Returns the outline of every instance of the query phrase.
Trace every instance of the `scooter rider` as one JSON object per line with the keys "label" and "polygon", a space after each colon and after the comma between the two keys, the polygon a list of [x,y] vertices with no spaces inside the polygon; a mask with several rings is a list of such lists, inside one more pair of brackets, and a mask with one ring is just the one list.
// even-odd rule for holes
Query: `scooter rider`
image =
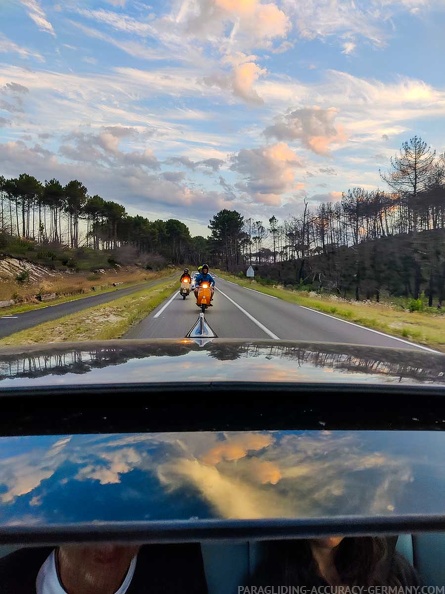
{"label": "scooter rider", "polygon": [[180,278],[180,282],[181,282],[185,279],[187,279],[189,283],[191,281],[191,277],[188,268],[185,268]]}
{"label": "scooter rider", "polygon": [[[213,277],[209,273],[209,268],[207,264],[204,264],[200,273],[195,279],[196,287],[194,291],[196,299],[198,296],[198,288],[200,284],[204,282],[208,282],[210,286],[211,290],[211,300],[213,300],[215,281]],[[210,303],[209,305],[211,306],[214,304]]]}

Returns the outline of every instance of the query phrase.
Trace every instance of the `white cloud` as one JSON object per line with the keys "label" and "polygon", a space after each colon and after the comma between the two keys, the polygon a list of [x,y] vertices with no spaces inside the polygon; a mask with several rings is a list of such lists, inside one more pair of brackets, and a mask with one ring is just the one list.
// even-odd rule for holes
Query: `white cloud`
{"label": "white cloud", "polygon": [[33,58],[41,62],[45,61],[40,53],[33,51],[18,45],[10,40],[4,35],[0,31],[0,53],[14,53],[20,55],[22,58],[29,59]]}
{"label": "white cloud", "polygon": [[41,7],[37,0],[21,0],[22,4],[28,9],[28,16],[32,19],[39,29],[52,35],[55,36],[55,33],[52,24],[48,20],[45,13]]}

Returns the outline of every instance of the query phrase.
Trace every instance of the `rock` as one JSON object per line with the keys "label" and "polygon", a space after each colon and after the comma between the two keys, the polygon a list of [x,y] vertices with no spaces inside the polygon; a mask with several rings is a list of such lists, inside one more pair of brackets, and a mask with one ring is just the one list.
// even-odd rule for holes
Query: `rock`
{"label": "rock", "polygon": [[49,293],[45,294],[39,294],[35,297],[40,301],[47,301],[52,300],[56,298],[56,293]]}
{"label": "rock", "polygon": [[7,307],[8,307],[15,304],[15,301],[11,299],[11,300],[0,301],[0,308]]}

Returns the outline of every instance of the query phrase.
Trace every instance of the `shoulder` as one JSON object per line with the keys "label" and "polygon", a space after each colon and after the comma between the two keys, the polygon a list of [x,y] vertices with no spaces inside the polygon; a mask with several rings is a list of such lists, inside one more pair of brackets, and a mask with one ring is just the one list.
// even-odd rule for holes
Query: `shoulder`
{"label": "shoulder", "polygon": [[400,584],[402,586],[418,586],[422,585],[422,581],[420,576],[412,565],[398,552],[394,552],[392,563],[392,572],[396,579]]}
{"label": "shoulder", "polygon": [[54,547],[39,547],[37,548],[27,548],[16,551],[0,559],[0,576],[1,590],[2,594],[34,594],[35,590],[35,582],[38,573],[42,565]]}

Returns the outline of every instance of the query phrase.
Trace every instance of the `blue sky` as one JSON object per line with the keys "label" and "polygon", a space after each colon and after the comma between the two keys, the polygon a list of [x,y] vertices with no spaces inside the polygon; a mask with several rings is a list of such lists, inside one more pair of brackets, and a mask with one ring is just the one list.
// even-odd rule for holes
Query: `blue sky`
{"label": "blue sky", "polygon": [[10,178],[26,171],[42,181],[55,177],[65,184],[74,178],[84,182],[89,192],[123,204],[130,215],[140,214],[151,220],[175,218],[185,222],[193,235],[208,235],[208,221],[222,209],[235,210],[266,225],[273,215],[282,221],[300,215],[305,200],[314,208],[322,202],[340,200],[341,193],[355,186],[386,189],[378,170],[388,170],[390,157],[398,153],[402,143],[417,134],[441,154],[445,149],[445,34],[445,0],[187,0],[150,2],[127,0],[2,0],[0,8],[0,174]]}

